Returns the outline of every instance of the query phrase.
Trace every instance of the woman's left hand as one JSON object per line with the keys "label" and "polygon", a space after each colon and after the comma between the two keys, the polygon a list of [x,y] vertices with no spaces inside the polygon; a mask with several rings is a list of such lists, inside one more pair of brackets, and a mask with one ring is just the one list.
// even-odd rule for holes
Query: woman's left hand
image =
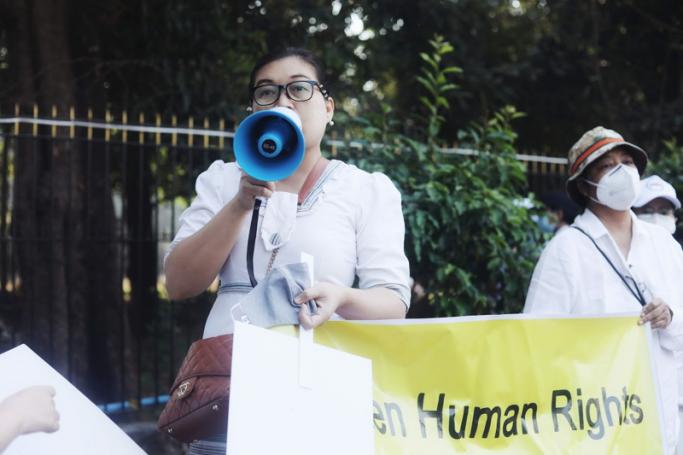
{"label": "woman's left hand", "polygon": [[653,329],[662,328],[666,328],[671,323],[672,315],[668,305],[660,298],[655,298],[643,308],[640,316],[639,325],[645,324],[646,322],[650,322]]}
{"label": "woman's left hand", "polygon": [[[299,320],[301,325],[308,329],[318,327],[329,319],[346,300],[347,288],[327,282],[320,282],[305,290],[295,298],[295,303],[302,305],[299,314]],[[317,314],[310,314],[309,306],[303,304],[310,300],[315,300],[317,307]]]}

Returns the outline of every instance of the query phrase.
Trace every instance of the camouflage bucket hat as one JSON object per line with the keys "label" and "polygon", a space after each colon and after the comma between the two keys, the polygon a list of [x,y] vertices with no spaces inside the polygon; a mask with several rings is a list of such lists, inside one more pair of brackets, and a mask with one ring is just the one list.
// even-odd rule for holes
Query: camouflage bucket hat
{"label": "camouflage bucket hat", "polygon": [[614,148],[621,147],[625,148],[632,156],[640,175],[642,176],[646,167],[648,159],[647,153],[641,148],[631,143],[625,141],[621,135],[615,131],[599,126],[584,133],[581,137],[570,149],[568,154],[569,170],[569,177],[566,184],[567,191],[572,200],[582,206],[586,205],[585,197],[578,191],[577,184],[577,179],[585,170],[589,165]]}

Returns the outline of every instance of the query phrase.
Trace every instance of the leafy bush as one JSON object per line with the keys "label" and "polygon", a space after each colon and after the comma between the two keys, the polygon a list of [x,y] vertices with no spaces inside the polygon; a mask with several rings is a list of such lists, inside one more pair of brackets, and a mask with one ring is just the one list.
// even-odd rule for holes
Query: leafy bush
{"label": "leafy bush", "polygon": [[460,72],[458,67],[444,67],[443,57],[452,51],[452,47],[437,36],[431,43],[432,55],[422,54],[425,66],[419,80],[428,93],[420,99],[427,112],[424,117],[424,131],[410,136],[395,131],[400,125],[390,121],[392,108],[385,105],[375,117],[353,119],[355,127],[366,137],[359,148],[349,148],[342,151],[343,158],[369,171],[383,171],[392,179],[402,193],[406,232],[406,252],[411,264],[411,276],[427,290],[427,301],[432,309],[431,313],[441,316],[516,312],[520,310],[533,268],[544,238],[530,217],[530,211],[522,202],[525,198],[526,179],[524,165],[515,158],[515,140],[517,136],[510,123],[522,115],[512,107],[504,107],[490,119],[458,132],[459,148],[472,151],[469,156],[440,150],[439,133],[444,123],[439,110],[449,108],[445,94],[456,88],[445,76]]}
{"label": "leafy bush", "polygon": [[664,149],[651,156],[651,160],[648,166],[646,175],[658,175],[663,179],[672,184],[676,190],[678,195],[683,194],[683,175],[680,170],[683,169],[683,146],[679,145],[675,138],[664,142],[663,141]]}
{"label": "leafy bush", "polygon": [[[651,161],[647,168],[646,175],[657,175],[674,186],[679,200],[683,194],[683,175],[680,170],[683,169],[683,146],[678,144],[676,139],[674,138],[663,142],[664,149],[655,154],[651,155]],[[679,213],[678,218],[680,227],[682,219]],[[678,239],[682,240],[680,232],[676,234]]]}

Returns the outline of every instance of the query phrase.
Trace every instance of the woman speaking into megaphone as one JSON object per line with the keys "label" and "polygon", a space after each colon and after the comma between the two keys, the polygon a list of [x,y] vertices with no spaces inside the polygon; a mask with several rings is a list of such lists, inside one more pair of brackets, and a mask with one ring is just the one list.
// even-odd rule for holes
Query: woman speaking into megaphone
{"label": "woman speaking into megaphone", "polygon": [[[297,296],[295,303],[299,304],[315,299],[317,312],[300,310],[299,322],[306,327],[316,327],[335,315],[347,319],[379,319],[404,318],[409,304],[409,267],[404,251],[404,223],[399,192],[384,174],[366,172],[337,160],[329,160],[321,154],[321,143],[327,126],[332,120],[335,104],[323,81],[324,73],[318,60],[307,49],[287,48],[261,58],[252,70],[249,89],[251,110],[255,113],[275,109],[300,120],[304,145],[303,156],[291,175],[276,182],[259,180],[247,174],[237,163],[217,161],[198,177],[196,184],[197,196],[181,217],[179,228],[165,261],[166,285],[171,299],[189,298],[204,291],[218,275],[222,284],[205,326],[204,338],[233,332],[232,308],[251,287],[247,258],[252,209],[257,198],[264,200],[258,212],[256,238],[253,248],[253,273],[259,282],[277,265],[299,262],[302,251],[315,257],[315,283]],[[261,138],[253,141],[266,148],[257,153],[267,153],[274,145]],[[352,287],[357,278],[357,288]]]}

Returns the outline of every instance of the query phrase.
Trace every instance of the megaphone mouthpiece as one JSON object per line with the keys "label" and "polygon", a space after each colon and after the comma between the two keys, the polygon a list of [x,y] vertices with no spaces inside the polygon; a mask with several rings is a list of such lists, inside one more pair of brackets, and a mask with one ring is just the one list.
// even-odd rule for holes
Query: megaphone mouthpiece
{"label": "megaphone mouthpiece", "polygon": [[265,120],[265,122],[269,122],[263,127],[264,133],[257,139],[257,149],[260,154],[267,158],[274,158],[280,154],[284,148],[288,148],[289,144],[286,143],[291,135],[291,126],[284,120],[278,118]]}
{"label": "megaphone mouthpiece", "polygon": [[301,129],[301,122],[297,114],[291,109],[277,107],[272,109],[256,112],[247,117],[239,126],[234,139],[234,147],[235,157],[239,165],[248,175],[259,180],[268,181],[277,181],[287,178],[296,170],[303,160],[305,151],[303,133]]}

